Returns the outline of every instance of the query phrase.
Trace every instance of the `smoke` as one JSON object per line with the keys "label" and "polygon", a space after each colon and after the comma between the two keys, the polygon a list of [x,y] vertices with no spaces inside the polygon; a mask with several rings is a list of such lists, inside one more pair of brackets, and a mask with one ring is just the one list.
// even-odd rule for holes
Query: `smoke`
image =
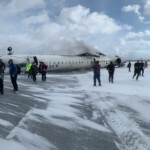
{"label": "smoke", "polygon": [[[98,50],[92,46],[87,44],[83,41],[73,41],[66,39],[62,38],[64,39],[62,39],[58,41],[58,40],[50,44],[50,45],[51,46],[47,45],[48,47],[46,48],[47,50],[45,53],[59,55],[76,55],[84,53],[90,53],[99,52],[99,50]],[[44,53],[44,52],[42,53],[43,55]],[[47,48],[49,47],[49,49]]]}
{"label": "smoke", "polygon": [[[42,40],[36,39],[32,39],[28,37],[26,39],[24,36],[21,38],[17,38],[13,36],[13,38],[6,38],[0,41],[3,41],[3,43],[1,42],[0,48],[1,54],[7,54],[7,49],[10,45],[12,47],[15,55],[20,54],[31,55],[29,54],[36,55],[40,54],[43,55],[76,55],[84,53],[88,53],[101,52],[98,50],[94,47],[90,45],[85,43],[84,41],[78,40],[73,41],[66,38],[58,38],[58,37],[51,39],[46,39]],[[2,39],[1,37],[0,35],[0,39]]]}

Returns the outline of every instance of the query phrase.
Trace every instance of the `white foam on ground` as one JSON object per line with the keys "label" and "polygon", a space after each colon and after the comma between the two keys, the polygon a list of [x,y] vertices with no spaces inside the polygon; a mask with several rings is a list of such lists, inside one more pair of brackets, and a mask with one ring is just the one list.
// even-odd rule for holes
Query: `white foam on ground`
{"label": "white foam on ground", "polygon": [[[23,145],[28,145],[28,147],[32,147],[33,144],[38,146],[32,148],[41,149],[40,144],[44,144],[46,145],[42,150],[47,150],[50,146],[55,147],[50,141],[46,141],[46,144],[44,138],[37,135],[33,135],[26,129],[21,129],[22,126],[24,126],[24,121],[28,119],[35,120],[41,122],[36,116],[36,115],[44,117],[46,123],[50,123],[70,130],[74,130],[82,127],[86,127],[90,128],[111,134],[112,130],[116,134],[121,142],[119,143],[115,142],[120,150],[131,150],[135,149],[140,150],[148,150],[150,147],[149,140],[150,142],[150,132],[146,132],[146,130],[142,125],[150,124],[150,116],[149,118],[150,110],[150,91],[149,93],[150,85],[150,80],[149,76],[150,72],[150,69],[145,69],[145,77],[139,77],[139,80],[132,79],[133,73],[133,68],[132,72],[128,72],[128,68],[117,68],[114,75],[114,84],[108,82],[108,73],[106,69],[101,69],[101,75],[102,87],[96,86],[95,88],[93,85],[93,73],[89,72],[84,74],[58,75],[54,76],[54,77],[68,80],[74,82],[72,79],[76,78],[78,82],[74,83],[75,87],[69,87],[67,83],[64,83],[64,88],[52,85],[47,90],[43,89],[39,86],[32,84],[28,87],[26,84],[27,90],[34,92],[32,96],[39,101],[44,99],[47,101],[47,105],[46,109],[40,109],[34,108],[29,111],[22,120],[20,124],[12,131],[8,137],[11,139],[13,136],[17,136]],[[88,119],[78,107],[82,106],[88,104],[92,105],[93,113],[92,119]],[[106,122],[103,126],[95,122],[99,115],[105,117]],[[59,81],[56,85],[60,85]],[[28,136],[32,139],[28,140]],[[53,92],[50,90],[53,89]],[[32,140],[35,138],[36,140]]]}
{"label": "white foam on ground", "polygon": [[6,120],[0,119],[0,125],[10,127],[8,126],[12,126],[14,125]]}

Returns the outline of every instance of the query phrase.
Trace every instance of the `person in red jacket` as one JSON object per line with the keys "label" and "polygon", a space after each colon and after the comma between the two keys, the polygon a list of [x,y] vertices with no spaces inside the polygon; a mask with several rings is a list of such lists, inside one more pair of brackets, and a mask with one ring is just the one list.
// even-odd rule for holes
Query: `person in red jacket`
{"label": "person in red jacket", "polygon": [[40,62],[40,67],[39,67],[41,75],[42,75],[42,81],[46,81],[46,76],[47,70],[47,66],[44,62]]}

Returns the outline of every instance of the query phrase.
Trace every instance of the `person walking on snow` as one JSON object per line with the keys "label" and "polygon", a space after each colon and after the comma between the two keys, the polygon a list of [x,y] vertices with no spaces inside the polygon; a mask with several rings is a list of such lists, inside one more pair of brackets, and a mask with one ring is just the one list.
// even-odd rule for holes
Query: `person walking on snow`
{"label": "person walking on snow", "polygon": [[3,83],[4,79],[4,75],[5,65],[2,61],[2,59],[0,59],[0,92],[2,96],[4,92],[4,84]]}
{"label": "person walking on snow", "polygon": [[113,84],[114,76],[115,66],[112,61],[111,61],[109,65],[108,64],[107,68],[109,75],[109,82],[112,82]]}
{"label": "person walking on snow", "polygon": [[[140,74],[140,63],[139,63],[139,60],[137,60],[137,62],[134,64],[134,75],[133,75],[133,79],[134,79],[134,77],[136,76],[136,80],[138,80],[138,78]],[[137,75],[137,76],[136,75]]]}
{"label": "person walking on snow", "polygon": [[47,70],[47,66],[44,62],[40,62],[39,72],[41,73],[42,77],[42,81],[46,81],[46,76]]}
{"label": "person walking on snow", "polygon": [[31,77],[32,79],[31,71],[31,67],[33,63],[34,62],[30,63],[26,69],[27,75],[28,73],[28,78],[30,78]]}
{"label": "person walking on snow", "polygon": [[131,63],[130,60],[127,66],[129,70],[130,73],[131,71]]}
{"label": "person walking on snow", "polygon": [[101,85],[100,73],[101,65],[99,63],[99,61],[96,61],[94,65],[93,64],[94,77],[94,86],[96,86],[96,78],[98,81],[100,87]]}
{"label": "person walking on snow", "polygon": [[15,64],[14,64],[12,59],[11,59],[8,61],[9,65],[9,72],[12,84],[13,84],[14,90],[14,91],[18,91],[17,77],[17,68]]}
{"label": "person walking on snow", "polygon": [[31,67],[31,72],[33,80],[33,82],[36,82],[36,76],[38,72],[38,68],[36,64],[34,62]]}

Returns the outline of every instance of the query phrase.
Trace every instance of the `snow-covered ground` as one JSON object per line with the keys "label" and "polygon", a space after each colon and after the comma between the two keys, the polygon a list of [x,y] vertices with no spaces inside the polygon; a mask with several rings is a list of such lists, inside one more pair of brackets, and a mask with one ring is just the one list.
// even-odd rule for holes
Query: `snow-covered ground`
{"label": "snow-covered ground", "polygon": [[34,83],[24,75],[18,76],[19,93],[15,94],[12,90],[12,86],[10,82],[9,76],[6,76],[5,81],[5,95],[0,97],[0,145],[2,150],[72,150],[150,150],[150,116],[149,118],[150,110],[150,67],[145,70],[144,78],[140,76],[138,81],[132,78],[133,74],[133,64],[132,66],[132,71],[128,72],[128,67],[120,68],[116,68],[113,84],[108,82],[108,73],[106,69],[101,69],[101,76],[102,86],[93,86],[93,72],[87,72],[77,73],[77,72],[58,74],[47,74],[47,82],[41,82],[41,77],[39,76],[36,84]]}

